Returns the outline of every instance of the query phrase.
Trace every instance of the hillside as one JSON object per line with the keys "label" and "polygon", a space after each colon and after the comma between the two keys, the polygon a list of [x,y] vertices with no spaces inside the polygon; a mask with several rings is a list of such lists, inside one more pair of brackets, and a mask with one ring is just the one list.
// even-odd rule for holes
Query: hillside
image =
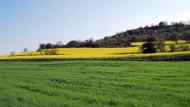
{"label": "hillside", "polygon": [[[163,40],[166,41],[174,41],[173,35],[176,35],[178,40],[190,40],[190,24],[188,23],[173,23],[169,24],[166,22],[161,22],[157,25],[146,26],[144,27],[140,27],[136,29],[127,30],[123,32],[117,33],[116,34],[111,36],[107,36],[103,38],[98,40],[88,39],[84,41],[76,40],[72,40],[65,44],[63,44],[60,42],[59,42],[55,44],[50,43],[46,44],[47,43],[42,43],[39,48],[49,48],[53,46],[53,47],[58,48],[71,48],[76,47],[74,48],[81,47],[90,47],[94,48],[103,47],[109,48],[107,47],[127,47],[131,46],[131,43],[134,42],[142,42],[146,41],[146,39],[150,37],[154,37],[157,39]],[[189,38],[185,38],[185,34],[187,37]]]}
{"label": "hillside", "polygon": [[145,41],[148,37],[153,36],[159,39],[166,40],[172,40],[172,34],[175,33],[178,35],[178,39],[184,40],[185,38],[182,36],[186,33],[189,33],[190,31],[190,24],[188,23],[173,23],[169,24],[166,22],[161,22],[157,25],[154,25],[150,26],[140,27],[136,29],[133,29],[118,33],[112,36],[108,36],[100,40],[97,40],[98,44],[100,44],[100,46],[113,47],[121,47],[131,44],[128,42],[136,42]]}

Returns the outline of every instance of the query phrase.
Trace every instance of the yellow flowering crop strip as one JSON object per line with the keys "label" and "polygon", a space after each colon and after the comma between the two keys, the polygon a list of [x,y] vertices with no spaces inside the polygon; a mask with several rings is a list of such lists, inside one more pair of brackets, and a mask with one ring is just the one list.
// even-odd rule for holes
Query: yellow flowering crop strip
{"label": "yellow flowering crop strip", "polygon": [[14,60],[31,59],[93,59],[116,58],[122,58],[139,57],[156,56],[166,56],[181,55],[185,54],[185,55],[189,54],[190,56],[190,51],[182,52],[169,52],[161,53],[147,54],[143,54],[139,52],[139,47],[130,47],[126,48],[63,48],[57,49],[58,51],[58,55],[40,55],[40,52],[31,52],[17,53],[16,55],[12,56],[8,55],[2,56],[0,56],[0,60]]}

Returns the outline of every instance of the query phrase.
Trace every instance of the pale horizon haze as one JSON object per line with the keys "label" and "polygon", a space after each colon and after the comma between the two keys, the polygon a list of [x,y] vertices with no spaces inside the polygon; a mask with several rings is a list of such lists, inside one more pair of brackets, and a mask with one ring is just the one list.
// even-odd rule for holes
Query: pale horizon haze
{"label": "pale horizon haze", "polygon": [[39,43],[54,43],[58,41],[63,41],[64,44],[71,40],[84,40],[89,38],[98,39],[102,38],[106,36],[110,36],[122,31],[135,28],[153,24],[157,24],[161,21],[173,22],[188,21],[190,20],[190,0],[0,0],[0,54],[7,54],[13,51],[17,52],[21,51],[25,48],[28,48],[30,50],[34,50],[38,48]]}

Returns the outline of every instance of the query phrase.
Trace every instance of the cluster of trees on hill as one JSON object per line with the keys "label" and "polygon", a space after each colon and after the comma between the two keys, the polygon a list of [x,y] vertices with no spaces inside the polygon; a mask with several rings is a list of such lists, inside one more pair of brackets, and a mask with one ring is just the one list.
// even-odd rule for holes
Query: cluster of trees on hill
{"label": "cluster of trees on hill", "polygon": [[190,33],[186,34],[188,33],[184,33],[183,36],[188,39],[186,39],[186,43],[183,43],[179,45],[178,43],[178,39],[177,36],[179,36],[175,33],[172,34],[173,38],[173,42],[174,40],[175,44],[170,44],[168,45],[169,50],[166,49],[166,45],[167,45],[164,40],[163,40],[159,38],[153,37],[155,36],[148,37],[141,47],[140,48],[143,54],[144,53],[149,53],[164,52],[168,51],[173,52],[189,51],[190,51],[190,45],[189,47],[190,39]]}
{"label": "cluster of trees on hill", "polygon": [[46,44],[40,44],[39,49],[49,49],[53,47],[56,48],[61,48],[80,47],[90,47],[94,48],[103,47],[126,47],[131,46],[131,42],[139,42],[143,41],[144,42],[150,37],[154,37],[158,38],[162,40],[172,40],[176,41],[180,39],[181,40],[190,40],[190,36],[189,38],[190,32],[190,23],[186,22],[174,23],[169,24],[166,22],[163,21],[156,25],[141,27],[136,29],[128,30],[127,31],[118,33],[112,36],[108,36],[103,38],[104,39],[97,40],[89,39],[84,41],[74,40],[70,41],[66,44],[61,44],[63,43],[59,42],[55,44],[48,43]]}
{"label": "cluster of trees on hill", "polygon": [[158,24],[159,25],[154,25],[150,26],[140,27],[136,29],[129,30],[124,32],[118,33],[112,37],[122,37],[124,36],[128,38],[128,40],[132,41],[133,42],[146,41],[147,38],[151,36],[156,36],[154,37],[160,38],[164,40],[173,40],[172,34],[175,32],[178,36],[178,39],[186,39],[181,36],[185,33],[189,33],[190,31],[190,23],[188,22],[182,22],[176,23],[178,22],[174,22],[170,24],[169,24],[166,22],[163,21]]}

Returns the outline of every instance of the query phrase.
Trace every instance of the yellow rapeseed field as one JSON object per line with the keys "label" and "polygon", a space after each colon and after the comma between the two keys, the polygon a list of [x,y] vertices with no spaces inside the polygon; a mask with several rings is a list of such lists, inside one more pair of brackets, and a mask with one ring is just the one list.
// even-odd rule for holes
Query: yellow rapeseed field
{"label": "yellow rapeseed field", "polygon": [[22,59],[43,58],[74,58],[98,58],[113,57],[122,56],[126,54],[131,54],[140,52],[138,47],[129,47],[127,48],[63,48],[57,49],[57,55],[41,55],[40,52],[26,52],[18,53],[13,56],[8,55],[2,56],[1,55],[0,60],[7,59]]}
{"label": "yellow rapeseed field", "polygon": [[[134,42],[130,45],[135,46],[143,46],[141,45],[145,42]],[[165,43],[166,45],[175,44],[175,42],[173,41],[166,41]],[[179,40],[178,43],[181,44],[185,43],[187,41],[183,40]]]}
{"label": "yellow rapeseed field", "polygon": [[[190,51],[184,52],[166,52],[162,53],[146,54],[142,54],[139,49],[139,47],[144,43],[142,42],[135,42],[131,44],[133,45],[133,47],[119,48],[60,48],[55,50],[57,50],[57,54],[55,55],[41,55],[41,53],[39,52],[34,51],[28,52],[23,52],[17,53],[13,55],[8,55],[0,56],[0,60],[9,60],[14,59],[12,60],[23,59],[84,59],[89,58],[87,59],[100,58],[110,58],[131,57],[135,57],[152,56],[163,56],[170,55],[168,56],[177,55],[189,54],[190,56]],[[172,41],[166,41],[166,44],[174,44],[172,43],[176,43]],[[180,40],[179,43],[184,43],[185,41]],[[168,51],[169,49],[168,45],[166,45],[166,48]]]}
{"label": "yellow rapeseed field", "polygon": [[155,56],[174,55],[189,54],[190,56],[190,51],[184,52],[169,52],[161,53],[147,54],[143,54],[139,52],[139,47],[129,47],[127,48],[63,48],[57,49],[57,55],[40,55],[40,52],[26,52],[18,53],[12,56],[8,55],[2,56],[0,56],[0,60],[6,60],[17,59],[15,60],[22,59],[87,59],[85,58],[91,59],[96,58],[94,59],[103,58],[117,58],[126,57],[124,58],[131,57],[136,57],[151,56]]}

